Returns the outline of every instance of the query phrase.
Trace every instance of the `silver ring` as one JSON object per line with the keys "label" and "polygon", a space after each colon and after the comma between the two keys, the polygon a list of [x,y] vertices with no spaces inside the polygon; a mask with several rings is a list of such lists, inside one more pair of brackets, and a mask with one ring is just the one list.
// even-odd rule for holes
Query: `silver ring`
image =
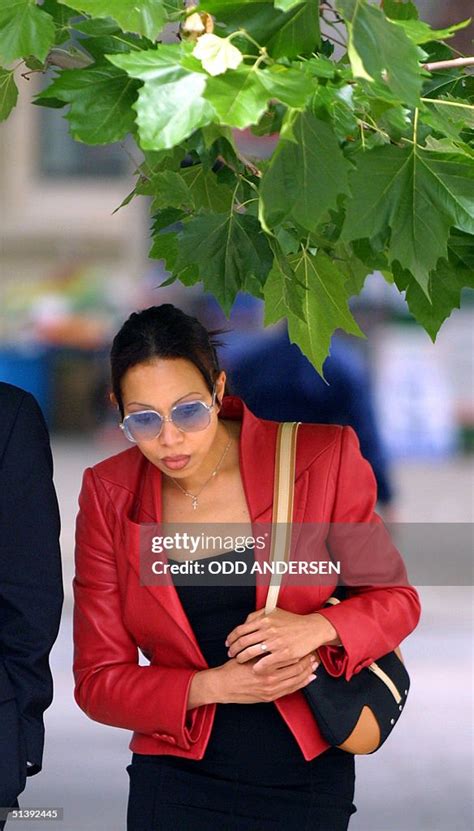
{"label": "silver ring", "polygon": [[268,648],[266,644],[262,642],[261,644],[260,642],[260,647],[262,651],[263,652],[267,651]]}

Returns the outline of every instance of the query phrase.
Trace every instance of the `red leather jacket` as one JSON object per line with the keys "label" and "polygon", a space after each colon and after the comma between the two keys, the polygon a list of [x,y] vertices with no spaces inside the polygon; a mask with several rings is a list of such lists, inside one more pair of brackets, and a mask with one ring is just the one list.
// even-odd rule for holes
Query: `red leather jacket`
{"label": "red leather jacket", "polygon": [[[140,585],[138,548],[140,523],[161,522],[161,472],[134,446],[84,470],[76,529],[76,571],[74,581],[74,656],[75,700],[87,715],[96,721],[134,731],[129,747],[137,753],[166,754],[195,759],[203,758],[212,728],[216,703],[186,710],[189,686],[195,673],[208,668],[172,582],[168,585]],[[301,424],[298,434],[293,522],[373,522],[377,485],[370,465],[360,454],[358,438],[352,428],[320,424]],[[319,650],[324,667],[333,675],[344,673],[347,679],[392,649],[416,627],[421,613],[418,592],[408,583],[403,562],[396,551],[399,586],[388,588],[351,588],[351,596],[342,603],[320,611],[337,629],[342,646],[323,646]],[[243,420],[240,441],[240,469],[251,522],[271,522],[277,422],[257,418],[237,396],[225,396],[219,417]],[[311,760],[330,746],[323,738],[300,690],[273,702],[301,748],[305,760]],[[277,606],[302,615],[318,611],[334,589],[335,585],[282,586]],[[266,588],[257,582],[256,609],[265,606]],[[150,659],[149,667],[138,664],[138,648]]]}

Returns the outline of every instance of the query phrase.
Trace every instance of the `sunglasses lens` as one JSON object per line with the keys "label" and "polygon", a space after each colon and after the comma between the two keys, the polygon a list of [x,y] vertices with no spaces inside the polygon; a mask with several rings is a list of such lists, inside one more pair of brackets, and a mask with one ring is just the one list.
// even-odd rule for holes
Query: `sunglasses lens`
{"label": "sunglasses lens", "polygon": [[162,418],[158,413],[151,411],[131,414],[124,419],[124,427],[128,438],[135,442],[151,440],[158,436],[162,423]]}
{"label": "sunglasses lens", "polygon": [[173,409],[172,416],[173,423],[182,430],[187,431],[199,431],[204,429],[210,424],[210,415],[208,410],[204,403],[199,401],[195,401],[178,405]]}

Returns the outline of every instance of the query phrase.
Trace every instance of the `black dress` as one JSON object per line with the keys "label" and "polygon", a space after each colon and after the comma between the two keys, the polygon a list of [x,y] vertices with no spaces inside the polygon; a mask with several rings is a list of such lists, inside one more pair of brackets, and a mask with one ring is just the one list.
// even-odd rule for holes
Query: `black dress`
{"label": "black dress", "polygon": [[[127,831],[293,831],[346,831],[351,814],[357,810],[353,802],[355,776],[353,755],[332,747],[310,761],[306,761],[293,735],[272,702],[253,704],[217,704],[212,731],[203,760],[192,760],[174,756],[133,753],[131,763],[127,768],[130,778],[127,824]],[[174,581],[182,603],[209,667],[219,666],[229,660],[224,642],[229,632],[255,609],[255,577],[248,574],[246,584],[222,586],[222,577],[217,578],[219,585],[196,585],[196,575],[187,579],[181,574]],[[253,549],[246,549],[245,553],[227,552],[204,560],[245,560],[249,567],[254,560]]]}

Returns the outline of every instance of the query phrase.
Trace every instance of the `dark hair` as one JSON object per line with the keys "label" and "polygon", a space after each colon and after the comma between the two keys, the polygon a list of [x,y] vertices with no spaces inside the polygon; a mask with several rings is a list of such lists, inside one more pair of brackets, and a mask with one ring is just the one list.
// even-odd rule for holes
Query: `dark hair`
{"label": "dark hair", "polygon": [[[196,318],[185,313],[170,302],[132,313],[122,326],[114,338],[110,355],[112,388],[118,403],[122,419],[124,411],[121,387],[121,381],[127,370],[136,365],[157,358],[183,358],[193,363],[201,373],[210,392],[212,392],[215,380],[221,371],[216,350],[223,343],[216,337],[228,330],[224,329],[207,330]],[[224,395],[230,394],[226,383]]]}

